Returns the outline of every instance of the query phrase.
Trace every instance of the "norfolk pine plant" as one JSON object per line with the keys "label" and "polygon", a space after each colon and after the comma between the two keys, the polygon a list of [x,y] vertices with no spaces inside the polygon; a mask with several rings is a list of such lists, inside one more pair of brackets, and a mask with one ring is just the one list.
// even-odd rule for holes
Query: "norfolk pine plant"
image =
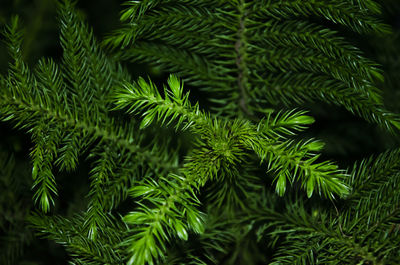
{"label": "norfolk pine plant", "polygon": [[[325,143],[304,134],[315,121],[307,108],[316,102],[323,106],[336,105],[398,138],[400,127],[400,117],[385,108],[379,85],[385,81],[381,67],[353,44],[349,35],[388,36],[392,29],[380,20],[381,6],[374,0],[191,0],[157,0],[125,1],[120,19],[123,24],[99,42],[74,3],[68,0],[61,0],[57,5],[62,54],[60,58],[41,58],[33,67],[24,61],[23,50],[24,31],[19,17],[13,16],[5,27],[3,35],[11,57],[7,73],[0,76],[0,119],[31,136],[30,163],[24,162],[25,170],[17,166],[12,153],[3,150],[0,157],[2,188],[13,196],[0,195],[2,203],[16,214],[1,219],[2,239],[1,264],[17,264],[27,260],[26,249],[41,237],[62,246],[69,264],[400,264],[400,192],[400,150],[395,148],[354,163],[352,167],[342,168],[322,154]],[[61,184],[76,174],[89,181],[80,204],[71,195],[60,198]],[[168,75],[163,85],[158,85],[147,76],[133,78],[128,66],[132,63],[146,65]],[[70,198],[72,206],[65,212],[59,205]],[[192,93],[203,99],[200,103],[192,97]]]}

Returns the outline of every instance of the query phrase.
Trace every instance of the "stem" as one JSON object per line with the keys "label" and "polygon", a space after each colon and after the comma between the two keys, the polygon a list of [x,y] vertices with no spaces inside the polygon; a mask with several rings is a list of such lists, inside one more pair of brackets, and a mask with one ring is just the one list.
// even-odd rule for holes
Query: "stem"
{"label": "stem", "polygon": [[247,84],[248,78],[247,73],[248,71],[246,63],[247,56],[246,51],[247,46],[246,43],[246,38],[245,34],[246,30],[246,26],[245,21],[248,13],[245,9],[245,0],[241,0],[239,7],[239,25],[237,33],[237,40],[235,44],[236,58],[236,63],[238,70],[237,82],[238,86],[240,92],[239,105],[241,109],[245,114],[249,116],[253,116],[253,113],[248,109],[247,104],[248,99],[247,88]]}

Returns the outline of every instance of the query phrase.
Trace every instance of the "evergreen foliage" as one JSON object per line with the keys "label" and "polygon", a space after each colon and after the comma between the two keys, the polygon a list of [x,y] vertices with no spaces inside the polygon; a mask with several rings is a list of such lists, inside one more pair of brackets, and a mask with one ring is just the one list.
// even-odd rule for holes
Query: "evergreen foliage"
{"label": "evergreen foliage", "polygon": [[186,82],[208,92],[208,100],[215,103],[219,113],[230,116],[245,115],[248,119],[267,106],[282,104],[289,106],[317,100],[339,105],[371,122],[375,122],[390,130],[399,127],[398,117],[384,110],[381,97],[375,82],[384,79],[377,64],[364,57],[359,49],[350,44],[331,27],[320,25],[325,21],[315,22],[316,17],[344,27],[357,33],[382,34],[389,32],[389,28],[374,16],[380,12],[380,7],[373,1],[277,1],[159,1],[127,1],[128,6],[121,15],[121,21],[125,22],[125,26],[106,39],[105,43],[114,46],[120,46],[124,49],[118,53],[119,58],[138,62],[147,62],[159,66],[162,70],[179,73]]}
{"label": "evergreen foliage", "polygon": [[[400,260],[400,198],[399,185],[400,149],[394,149],[354,164],[353,169],[346,170],[322,156],[324,143],[300,135],[315,122],[303,104],[317,101],[338,105],[397,136],[400,125],[398,115],[385,109],[378,85],[384,78],[379,66],[339,34],[348,31],[364,34],[390,34],[390,28],[378,19],[382,8],[373,0],[254,1],[164,0],[127,1],[120,18],[124,25],[106,38],[101,47],[72,1],[64,0],[57,3],[62,55],[61,60],[41,58],[33,68],[23,60],[23,33],[19,17],[13,17],[3,31],[11,58],[7,74],[0,76],[0,119],[31,136],[31,180],[17,170],[10,153],[0,153],[0,186],[8,192],[0,195],[1,210],[11,205],[10,214],[0,218],[0,228],[3,233],[1,264],[15,264],[34,235],[51,240],[66,249],[69,264],[305,264],[397,264]],[[89,182],[84,207],[68,213],[60,211],[59,204],[64,182],[81,171]],[[149,63],[171,74],[162,89],[144,77],[134,81],[122,60]],[[204,107],[193,101],[187,89],[206,94],[208,102]],[[82,167],[85,163],[90,167],[86,175]],[[27,193],[31,198],[25,207]]]}
{"label": "evergreen foliage", "polygon": [[33,232],[26,228],[25,219],[31,210],[32,207],[26,207],[26,205],[31,205],[31,198],[28,193],[31,185],[31,176],[27,171],[28,165],[18,169],[16,166],[16,158],[10,153],[4,150],[4,146],[1,146],[2,150],[0,153],[0,187],[2,191],[0,195],[0,210],[2,214],[0,217],[0,231],[2,236],[0,242],[1,251],[0,254],[0,263],[7,265],[15,264],[18,259],[24,252],[25,247],[33,240]]}

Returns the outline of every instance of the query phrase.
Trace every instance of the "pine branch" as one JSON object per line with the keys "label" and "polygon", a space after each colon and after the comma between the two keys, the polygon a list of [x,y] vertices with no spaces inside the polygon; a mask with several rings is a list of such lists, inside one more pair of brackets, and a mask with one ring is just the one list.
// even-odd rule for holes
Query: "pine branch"
{"label": "pine branch", "polygon": [[76,259],[77,263],[80,260],[86,264],[122,264],[124,261],[119,252],[117,247],[118,243],[122,240],[119,235],[119,232],[124,230],[124,227],[114,219],[103,231],[103,236],[97,241],[90,240],[82,233],[83,219],[81,216],[76,216],[70,220],[59,216],[50,217],[38,214],[35,214],[29,217],[30,226],[36,230],[39,234],[56,242],[66,247]]}
{"label": "pine branch", "polygon": [[[192,81],[197,87],[203,84],[216,85],[220,82],[226,79],[220,71],[228,72],[214,64],[210,61],[198,54],[189,52],[183,49],[178,49],[173,46],[161,45],[149,42],[135,42],[135,49],[134,49],[116,54],[117,58],[131,60],[139,62],[155,62],[157,66],[160,66],[164,68],[169,68],[172,72],[185,74],[185,81]],[[175,61],[172,65],[171,61]]]}
{"label": "pine branch", "polygon": [[[377,64],[364,57],[359,49],[349,43],[342,37],[340,37],[338,32],[307,21],[299,20],[290,20],[283,22],[275,21],[265,28],[256,27],[257,23],[251,31],[254,36],[254,45],[259,49],[267,45],[275,47],[289,47],[291,48],[300,47],[304,49],[315,49],[323,53],[333,59],[339,60],[354,72],[358,72],[360,76],[366,76],[368,80],[378,79],[382,81],[383,77],[382,72]],[[268,34],[268,39],[261,37]]]}
{"label": "pine branch", "polygon": [[[141,196],[147,203],[140,203],[139,211],[131,212],[124,217],[124,221],[128,224],[135,225],[134,234],[129,236],[124,242],[128,247],[130,258],[127,264],[139,264],[154,263],[155,261],[165,259],[166,246],[166,242],[170,241],[172,236],[174,235],[183,240],[188,240],[188,229],[194,230],[197,233],[202,233],[203,229],[202,225],[203,219],[202,214],[198,212],[195,208],[199,203],[191,186],[195,176],[188,178],[170,174],[168,179],[161,179],[162,182],[149,181],[140,186],[136,186],[130,190],[131,196],[135,198]],[[147,206],[149,203],[152,207]]]}
{"label": "pine branch", "polygon": [[103,202],[105,196],[105,192],[104,187],[109,180],[110,177],[113,177],[116,165],[117,165],[115,157],[117,156],[115,150],[110,150],[109,148],[105,150],[102,150],[99,157],[95,167],[91,170],[91,185],[89,194],[90,200],[88,208],[87,215],[84,225],[88,231],[88,238],[95,240],[98,232],[99,228],[103,228],[107,226],[110,222],[104,209],[105,204]]}
{"label": "pine branch", "polygon": [[27,247],[34,241],[33,234],[26,226],[26,216],[29,212],[31,207],[30,181],[31,177],[28,176],[29,170],[26,170],[26,163],[18,160],[13,154],[6,152],[3,145],[0,154],[0,191],[0,211],[3,213],[0,217],[0,260],[1,264],[10,265],[17,263],[22,257]]}
{"label": "pine branch", "polygon": [[[285,103],[292,106],[300,101],[310,101],[321,100],[327,103],[343,106],[351,112],[394,132],[400,127],[397,115],[385,110],[380,92],[376,87],[376,81],[382,81],[382,74],[375,63],[363,57],[362,53],[338,35],[339,33],[321,25],[316,18],[333,22],[360,33],[376,34],[390,32],[389,28],[375,17],[382,11],[379,5],[370,0],[364,2],[352,1],[348,4],[340,0],[331,1],[327,4],[323,1],[235,1],[223,2],[193,1],[162,2],[154,0],[130,3],[122,13],[121,20],[125,23],[124,28],[118,29],[115,34],[108,37],[106,43],[114,47],[123,46],[123,50],[117,53],[120,59],[144,62],[156,65],[169,72],[176,72],[189,84],[198,87],[203,91],[210,92],[209,101],[215,104],[212,109],[220,114],[234,118],[243,114],[254,120],[254,113],[271,103]],[[274,78],[273,83],[284,82],[285,93],[276,93],[274,84],[262,84],[263,80]],[[307,82],[302,84],[289,77],[290,75],[311,75]],[[325,81],[321,83],[321,75],[326,75]],[[314,88],[310,91],[305,90],[306,86]],[[362,107],[358,102],[361,97],[363,102]],[[336,89],[334,83],[339,87],[346,89]],[[321,84],[316,86],[313,81]],[[269,76],[265,76],[266,70]]]}
{"label": "pine branch", "polygon": [[[96,48],[91,48],[95,44],[93,36],[82,22],[74,15],[73,6],[65,1],[60,9],[63,28],[61,34],[64,50],[64,64],[60,68],[51,60],[41,60],[33,74],[23,61],[20,48],[21,42],[21,33],[18,27],[18,18],[14,19],[5,33],[9,41],[10,51],[14,61],[10,69],[8,77],[4,82],[6,86],[1,96],[0,104],[3,122],[12,120],[17,127],[27,129],[32,133],[35,146],[32,153],[34,186],[37,190],[34,198],[45,212],[49,211],[50,207],[54,202],[53,196],[57,194],[55,179],[52,172],[53,162],[57,163],[61,169],[66,169],[70,171],[76,168],[78,163],[78,156],[95,143],[99,144],[104,141],[137,154],[137,159],[155,169],[164,167],[168,170],[172,169],[165,153],[159,153],[155,150],[147,149],[140,146],[141,141],[140,137],[134,137],[136,128],[135,124],[123,125],[119,120],[112,118],[106,106],[109,105],[109,87],[119,83],[123,80],[129,80],[122,68],[110,60],[100,51]],[[78,28],[78,34],[74,29]],[[87,65],[90,71],[86,70]]]}
{"label": "pine branch", "polygon": [[295,16],[308,16],[315,15],[320,16],[335,23],[346,26],[355,31],[361,33],[368,33],[377,32],[386,34],[390,32],[390,28],[386,25],[382,23],[376,18],[370,15],[371,13],[378,14],[380,13],[380,7],[375,3],[370,4],[373,1],[369,1],[368,9],[365,9],[365,5],[361,10],[359,4],[351,3],[352,4],[338,0],[334,0],[327,3],[323,0],[311,1],[305,1],[295,0],[285,1],[281,0],[273,3],[269,1],[259,1],[257,6],[255,4],[254,9],[258,11],[259,16],[270,16],[279,19],[289,18]]}
{"label": "pine branch", "polygon": [[[293,101],[299,104],[303,104],[306,102],[319,100],[322,101],[329,99],[336,105],[345,107],[349,111],[362,117],[368,121],[378,123],[383,129],[394,132],[399,128],[399,120],[398,115],[388,112],[384,107],[379,104],[372,104],[370,98],[355,91],[351,87],[336,80],[331,80],[325,76],[306,73],[287,72],[274,76],[275,75],[262,76],[256,75],[257,83],[259,87],[256,92],[258,96],[267,94],[270,99],[276,104],[281,101],[289,107]],[[302,92],[293,96],[295,91]],[[267,88],[274,88],[269,90]]]}
{"label": "pine branch", "polygon": [[247,49],[246,44],[247,46],[246,33],[246,22],[247,14],[245,1],[241,0],[238,7],[239,16],[238,14],[239,24],[237,34],[237,40],[235,44],[236,60],[237,71],[238,75],[237,80],[238,86],[240,93],[240,98],[239,105],[244,113],[252,117],[251,111],[247,108],[248,101],[247,90],[249,85],[248,82],[248,73],[249,71],[247,65],[247,52],[246,54]]}
{"label": "pine branch", "polygon": [[[320,155],[314,155],[310,152],[318,151],[323,147],[319,142],[293,143],[286,141],[279,141],[273,138],[264,138],[268,134],[272,136],[273,132],[268,132],[272,126],[255,126],[247,122],[238,121],[230,122],[218,121],[218,119],[212,119],[200,111],[198,105],[192,106],[188,101],[188,94],[182,95],[182,87],[177,79],[171,76],[168,82],[170,89],[164,88],[165,99],[161,96],[152,83],[146,83],[142,78],[137,85],[126,85],[116,97],[117,108],[127,108],[129,112],[145,111],[142,126],[146,126],[157,120],[167,124],[176,119],[176,127],[191,128],[194,133],[202,135],[202,139],[207,139],[211,154],[215,152],[217,156],[227,160],[233,164],[240,161],[240,155],[246,150],[252,150],[260,157],[261,161],[267,160],[270,170],[280,172],[277,176],[277,190],[279,194],[284,195],[287,179],[292,183],[296,180],[297,172],[302,180],[302,186],[306,187],[309,198],[316,187],[325,197],[333,198],[333,192],[342,195],[347,194],[347,187],[341,181],[345,176],[342,172],[338,171],[337,166],[330,162],[314,163]],[[280,122],[283,128],[289,124],[296,128],[300,125],[312,123],[313,119],[303,115],[288,117],[284,115]],[[271,125],[278,126],[278,116]],[[290,175],[294,170],[294,176]],[[209,147],[202,147],[204,149]]]}
{"label": "pine branch", "polygon": [[42,122],[41,129],[36,129],[33,134],[33,139],[35,146],[31,154],[33,161],[32,176],[34,181],[33,188],[37,188],[33,198],[36,203],[39,202],[39,206],[45,213],[49,211],[51,207],[55,204],[53,196],[57,196],[56,182],[52,170],[52,162],[54,159],[60,139],[60,128],[49,128],[49,126]]}
{"label": "pine branch", "polygon": [[369,193],[370,189],[379,186],[383,180],[384,182],[388,181],[387,177],[397,173],[398,169],[400,165],[400,149],[393,149],[395,150],[390,150],[377,156],[372,156],[355,164],[352,170],[348,183],[353,189],[349,199],[358,200],[365,192]]}
{"label": "pine branch", "polygon": [[[371,251],[369,247],[359,242],[357,232],[350,236],[341,233],[336,221],[323,211],[315,209],[312,215],[308,213],[304,206],[298,203],[289,203],[284,213],[281,213],[268,207],[260,211],[257,218],[253,215],[250,217],[264,222],[268,220],[275,228],[268,235],[271,241],[276,242],[278,237],[283,240],[276,253],[272,264],[288,263],[295,264],[313,263],[321,262],[329,264],[339,264],[343,263],[352,264],[358,261],[363,262],[369,262],[372,264],[381,264],[380,258],[376,255],[377,253]],[[267,231],[268,226],[262,229]]]}
{"label": "pine branch", "polygon": [[[274,265],[284,262],[293,264],[316,263],[321,262],[329,264],[355,264],[361,262],[375,264],[395,264],[400,255],[397,246],[399,242],[397,225],[400,219],[398,187],[399,189],[399,175],[396,170],[398,149],[381,154],[376,158],[372,157],[355,166],[350,182],[354,188],[353,192],[341,205],[335,212],[314,207],[310,209],[301,203],[299,197],[286,202],[287,208],[283,211],[275,207],[277,202],[268,197],[262,207],[257,204],[255,212],[261,211],[254,216],[244,217],[244,223],[247,217],[256,220],[260,219],[260,224],[264,223],[261,219],[270,221],[260,226],[259,233],[269,236],[269,241],[278,242],[278,250],[275,255]],[[364,187],[362,180],[365,176],[366,183]]]}

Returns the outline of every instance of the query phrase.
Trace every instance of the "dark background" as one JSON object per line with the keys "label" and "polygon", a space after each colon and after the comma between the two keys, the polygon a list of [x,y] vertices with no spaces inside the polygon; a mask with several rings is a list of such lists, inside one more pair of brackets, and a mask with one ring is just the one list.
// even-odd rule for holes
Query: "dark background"
{"label": "dark background", "polygon": [[[16,160],[16,170],[21,179],[14,180],[0,179],[0,258],[5,255],[11,255],[16,258],[16,264],[67,264],[66,253],[61,246],[45,239],[36,239],[30,230],[26,228],[24,218],[32,207],[30,186],[31,182],[29,156],[31,145],[29,136],[23,132],[12,128],[9,123],[0,123],[0,153],[12,153]],[[398,140],[381,130],[374,124],[369,124],[341,108],[316,103],[304,107],[310,111],[317,121],[304,136],[322,139],[326,144],[323,156],[337,161],[344,168],[349,167],[354,161],[399,145]],[[0,0],[0,28],[3,28],[12,15],[18,14],[22,19],[25,29],[23,51],[24,58],[29,65],[33,66],[41,56],[52,57],[56,60],[60,60],[62,53],[58,38],[58,21],[54,0],[16,0],[12,1]],[[394,31],[393,35],[380,37],[372,36],[357,36],[348,32],[348,37],[370,57],[380,63],[385,72],[386,78],[385,82],[379,85],[383,92],[387,108],[393,112],[400,113],[400,1],[396,0],[381,1],[384,9],[383,20],[393,26]],[[122,0],[80,0],[78,4],[79,9],[99,39],[119,26],[119,16]],[[78,173],[57,177],[58,185],[61,189],[56,212],[66,214],[84,209],[85,203],[84,197],[88,188],[87,177],[88,167],[83,160]],[[140,65],[127,65],[134,77],[148,72],[156,82],[165,82],[165,76],[148,66]],[[6,74],[8,65],[8,57],[5,44],[0,42],[0,74]]]}

